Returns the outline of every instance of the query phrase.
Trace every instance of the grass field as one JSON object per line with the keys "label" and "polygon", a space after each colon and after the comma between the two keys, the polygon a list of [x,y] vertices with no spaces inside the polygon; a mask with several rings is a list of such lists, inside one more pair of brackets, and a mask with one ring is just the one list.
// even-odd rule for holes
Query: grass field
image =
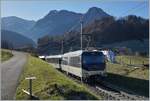
{"label": "grass field", "polygon": [[24,100],[29,99],[28,95],[26,95],[23,91],[22,93],[22,89],[28,89],[28,81],[24,79],[26,78],[24,77],[34,76],[38,79],[34,80],[33,81],[33,93],[39,98],[37,99],[48,100],[60,100],[58,99],[65,100],[72,100],[72,99],[76,100],[78,99],[87,100],[102,99],[94,95],[84,86],[80,84],[78,84],[72,80],[68,78],[63,74],[52,67],[52,66],[45,62],[37,58],[30,56],[29,57],[28,62],[25,67],[24,70],[23,74],[21,76],[19,85],[17,89],[16,95],[16,99],[19,100]]}
{"label": "grass field", "polygon": [[1,55],[0,53],[1,61],[1,62],[5,61],[9,59],[14,55],[8,50],[1,49]]}
{"label": "grass field", "polygon": [[149,63],[149,59],[145,57],[139,56],[128,56],[122,55],[120,56],[116,56],[116,61],[120,63],[132,65],[137,65],[148,64]]}
{"label": "grass field", "polygon": [[[123,65],[122,64],[110,63],[108,61],[107,65],[107,69],[108,75],[107,80],[113,84],[118,85],[118,86],[132,91],[138,93],[136,94],[147,96],[148,98],[149,94],[149,68],[133,68],[133,66]],[[123,62],[127,64],[128,63],[128,59],[131,58],[132,58],[132,63],[138,65],[136,64],[141,64],[142,62],[140,61],[144,61],[144,63],[148,63],[148,58],[138,57],[120,56],[118,58],[117,56],[117,61],[118,61],[120,57],[121,57]]]}

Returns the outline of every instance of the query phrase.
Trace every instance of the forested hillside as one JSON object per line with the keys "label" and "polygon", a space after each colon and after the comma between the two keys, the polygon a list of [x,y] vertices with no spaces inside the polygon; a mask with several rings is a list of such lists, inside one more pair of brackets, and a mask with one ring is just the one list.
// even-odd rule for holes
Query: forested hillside
{"label": "forested hillside", "polygon": [[[104,17],[103,19],[97,20],[96,20],[87,26],[83,28],[83,34],[87,34],[91,36],[90,39],[86,37],[87,36],[83,36],[83,47],[86,48],[87,46],[90,47],[95,47],[100,48],[104,45],[109,44],[131,40],[136,40],[141,42],[142,44],[144,39],[148,39],[149,37],[149,20],[139,17],[132,15],[118,19],[113,18],[115,17]],[[38,40],[38,50],[40,54],[57,54],[61,52],[61,48],[62,42],[63,39],[64,52],[66,52],[70,50],[76,50],[80,49],[80,32],[76,31],[72,31],[69,33],[65,33],[64,35],[50,36],[46,36]],[[89,41],[89,45],[87,44]],[[147,47],[149,46],[144,46]],[[145,45],[144,43],[143,45]],[[148,45],[147,43],[146,45]]]}

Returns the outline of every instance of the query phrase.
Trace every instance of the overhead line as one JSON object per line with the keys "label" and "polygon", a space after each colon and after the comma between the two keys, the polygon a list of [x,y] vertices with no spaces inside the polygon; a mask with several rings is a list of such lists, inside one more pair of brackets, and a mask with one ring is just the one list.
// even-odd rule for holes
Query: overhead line
{"label": "overhead line", "polygon": [[136,8],[142,6],[146,3],[142,2],[143,3],[140,2],[139,4],[134,7],[131,8],[125,12],[124,12],[120,15],[123,15],[128,14],[126,13],[136,10],[134,9],[138,9]]}
{"label": "overhead line", "polygon": [[[134,7],[131,8],[127,11],[121,14],[123,15],[136,9],[138,9],[136,8],[142,6],[146,3],[141,2],[143,3],[140,2],[139,4]],[[81,21],[77,22],[69,31],[66,32],[68,33],[72,31],[73,28],[74,30],[75,26]],[[109,26],[113,24],[113,22],[109,24]],[[84,17],[83,15],[82,18]],[[78,34],[77,33],[77,35],[78,35]],[[64,37],[65,37],[65,36],[64,35]]]}

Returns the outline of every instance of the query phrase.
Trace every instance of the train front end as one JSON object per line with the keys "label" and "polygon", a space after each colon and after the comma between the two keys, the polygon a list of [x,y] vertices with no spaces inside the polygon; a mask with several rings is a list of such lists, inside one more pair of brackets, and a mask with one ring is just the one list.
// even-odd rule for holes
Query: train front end
{"label": "train front end", "polygon": [[101,75],[102,76],[106,76],[106,68],[105,57],[103,53],[102,52],[98,52],[99,51],[95,52],[83,52],[82,55],[82,75],[84,78],[88,78],[92,76],[97,76]]}

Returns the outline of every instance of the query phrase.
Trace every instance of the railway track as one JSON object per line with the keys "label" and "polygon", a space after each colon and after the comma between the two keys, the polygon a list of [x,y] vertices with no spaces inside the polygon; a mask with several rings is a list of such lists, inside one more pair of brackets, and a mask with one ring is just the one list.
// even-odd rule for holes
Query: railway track
{"label": "railway track", "polygon": [[97,82],[97,81],[91,84],[92,83],[88,83],[82,82],[78,79],[70,75],[66,75],[73,80],[78,83],[83,84],[87,87],[93,92],[100,96],[105,100],[148,100],[148,98],[134,94],[135,93],[129,93],[128,91],[128,93],[123,90],[123,89],[109,83],[104,81],[101,81]]}
{"label": "railway track", "polygon": [[95,82],[93,83],[88,83],[82,82],[78,79],[75,77],[71,75],[66,74],[67,76],[68,77],[78,83],[85,85],[87,87],[93,92],[98,95],[102,97],[102,99],[107,100],[148,100],[148,98],[134,94],[135,93],[131,93],[128,91],[123,89],[111,84],[110,83],[103,80],[95,80]]}
{"label": "railway track", "polygon": [[101,93],[104,93],[102,94],[106,96],[106,98],[108,98],[110,100],[148,100],[148,98],[134,94],[135,93],[130,93],[126,91],[124,91],[124,89],[118,87],[107,82],[103,81],[100,82],[95,84],[95,88]]}

